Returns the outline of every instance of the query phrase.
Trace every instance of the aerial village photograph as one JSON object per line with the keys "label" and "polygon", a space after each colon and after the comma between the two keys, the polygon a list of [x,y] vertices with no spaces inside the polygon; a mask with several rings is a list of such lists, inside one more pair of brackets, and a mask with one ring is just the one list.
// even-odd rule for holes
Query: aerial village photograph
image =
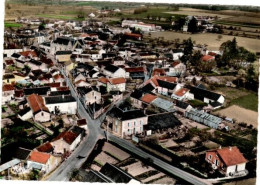
{"label": "aerial village photograph", "polygon": [[163,3],[68,0],[6,0],[2,2],[4,11],[3,28],[1,67],[2,86],[1,101],[1,142],[0,183],[15,181],[42,181],[100,183],[114,183],[200,185],[256,185],[258,114],[259,61],[260,55],[260,6],[242,5],[194,4]]}

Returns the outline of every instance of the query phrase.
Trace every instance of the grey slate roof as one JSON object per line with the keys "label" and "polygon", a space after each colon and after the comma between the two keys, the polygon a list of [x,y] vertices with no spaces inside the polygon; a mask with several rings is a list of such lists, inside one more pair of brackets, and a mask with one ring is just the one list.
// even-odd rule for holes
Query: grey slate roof
{"label": "grey slate roof", "polygon": [[115,107],[109,111],[108,115],[112,117],[114,117],[122,121],[134,119],[143,117],[147,117],[146,116],[143,111],[139,109],[126,111],[125,112],[120,109],[116,107]]}
{"label": "grey slate roof", "polygon": [[45,103],[48,104],[62,103],[75,102],[76,102],[76,100],[73,96],[69,95],[61,95],[59,96],[53,96],[45,97]]}

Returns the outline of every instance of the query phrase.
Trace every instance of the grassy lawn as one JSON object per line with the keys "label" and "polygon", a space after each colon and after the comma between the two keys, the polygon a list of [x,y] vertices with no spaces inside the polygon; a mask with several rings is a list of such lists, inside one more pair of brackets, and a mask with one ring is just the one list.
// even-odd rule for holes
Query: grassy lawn
{"label": "grassy lawn", "polygon": [[202,107],[207,105],[207,103],[205,103],[199,100],[193,99],[195,100],[189,100],[190,105],[193,107]]}
{"label": "grassy lawn", "polygon": [[231,105],[237,105],[244,108],[252,110],[257,112],[258,110],[258,98],[257,94],[253,93],[250,93],[250,94],[243,96],[239,98],[235,99],[231,101]]}
{"label": "grassy lawn", "polygon": [[22,25],[17,23],[9,22],[4,22],[4,26],[8,28],[9,27],[21,27]]}
{"label": "grassy lawn", "polygon": [[36,16],[46,18],[58,19],[71,20],[80,20],[78,21],[83,20],[85,19],[83,18],[79,18],[71,16],[59,15],[44,14],[39,14]]}

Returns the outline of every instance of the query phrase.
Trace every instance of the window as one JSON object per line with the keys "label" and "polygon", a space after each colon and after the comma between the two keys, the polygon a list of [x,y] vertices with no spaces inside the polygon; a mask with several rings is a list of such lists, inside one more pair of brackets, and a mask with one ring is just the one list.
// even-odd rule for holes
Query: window
{"label": "window", "polygon": [[211,160],[212,159],[212,155],[210,155],[212,154],[208,155],[208,159]]}
{"label": "window", "polygon": [[41,113],[43,117],[44,115],[43,111],[42,113]]}
{"label": "window", "polygon": [[128,127],[130,127],[130,123],[128,123]]}
{"label": "window", "polygon": [[220,161],[216,160],[216,166],[219,166],[219,162]]}

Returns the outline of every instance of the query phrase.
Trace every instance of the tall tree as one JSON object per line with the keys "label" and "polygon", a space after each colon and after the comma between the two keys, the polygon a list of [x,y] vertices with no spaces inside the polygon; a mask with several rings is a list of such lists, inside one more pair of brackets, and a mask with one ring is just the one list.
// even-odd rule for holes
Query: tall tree
{"label": "tall tree", "polygon": [[191,17],[193,18],[189,21],[188,26],[188,32],[194,33],[198,31],[198,23],[196,18],[195,17]]}
{"label": "tall tree", "polygon": [[181,58],[181,61],[185,63],[189,60],[190,60],[191,56],[192,56],[193,48],[193,43],[191,39],[192,38],[188,38],[190,39],[184,40],[184,54]]}

